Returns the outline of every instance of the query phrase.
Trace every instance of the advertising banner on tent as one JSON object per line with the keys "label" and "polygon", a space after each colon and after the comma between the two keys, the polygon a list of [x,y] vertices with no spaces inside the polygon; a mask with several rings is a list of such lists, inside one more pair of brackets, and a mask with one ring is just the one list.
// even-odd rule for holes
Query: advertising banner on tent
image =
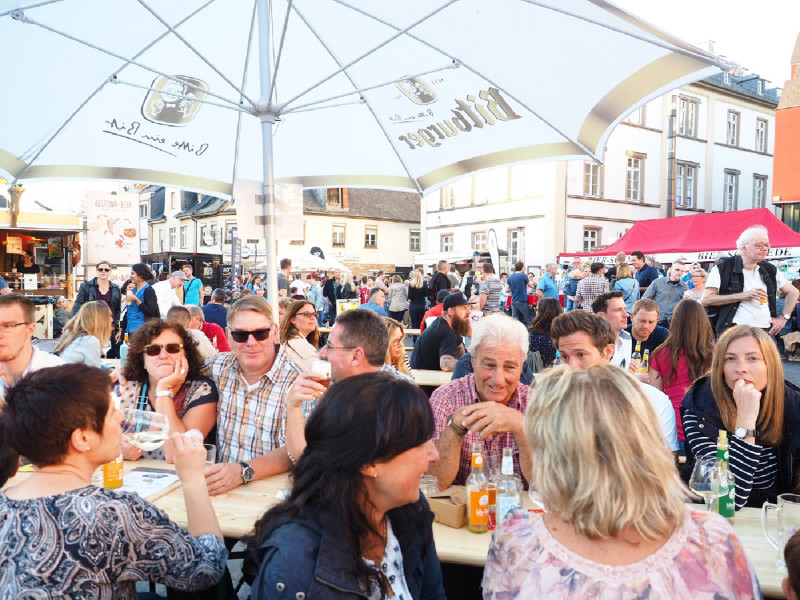
{"label": "advertising banner on tent", "polygon": [[113,194],[106,192],[87,192],[86,211],[88,227],[85,260],[86,264],[94,264],[101,261],[108,261],[115,264],[133,264],[140,260],[139,233],[139,193],[121,193]]}

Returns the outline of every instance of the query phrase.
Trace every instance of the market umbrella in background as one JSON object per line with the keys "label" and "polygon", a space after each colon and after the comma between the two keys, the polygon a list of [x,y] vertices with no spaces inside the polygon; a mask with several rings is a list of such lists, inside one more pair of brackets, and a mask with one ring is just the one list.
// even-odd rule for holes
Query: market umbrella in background
{"label": "market umbrella in background", "polygon": [[[2,77],[15,92],[0,95],[0,171],[13,183],[36,178],[96,178],[158,183],[230,197],[236,179],[263,181],[264,233],[269,264],[276,264],[272,182],[300,183],[306,187],[377,187],[425,193],[476,170],[525,161],[586,157],[602,160],[604,144],[613,127],[632,109],[672,89],[733,66],[685,43],[602,0],[209,0],[0,0],[0,52],[3,56]],[[275,300],[275,269],[269,269],[269,296]]]}

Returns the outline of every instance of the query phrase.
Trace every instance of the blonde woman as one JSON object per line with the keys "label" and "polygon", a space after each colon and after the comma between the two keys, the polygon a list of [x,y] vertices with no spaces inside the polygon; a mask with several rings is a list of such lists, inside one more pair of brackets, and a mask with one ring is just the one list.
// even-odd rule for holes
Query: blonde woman
{"label": "blonde woman", "polygon": [[405,336],[403,324],[390,317],[381,317],[382,322],[386,325],[389,336],[389,342],[385,357],[385,364],[392,366],[398,371],[410,376],[411,374],[408,357],[404,345]]}
{"label": "blonde woman", "polygon": [[350,271],[345,271],[342,275],[342,285],[339,292],[339,299],[354,299],[358,297],[358,293],[354,284],[352,274]]}
{"label": "blonde woman", "polygon": [[288,358],[304,372],[310,372],[314,361],[319,358],[318,346],[319,342],[319,331],[317,327],[317,313],[314,303],[309,300],[295,300],[288,307],[280,325],[280,341],[286,350]]}
{"label": "blonde woman", "polygon": [[428,294],[428,287],[422,273],[418,268],[411,271],[407,294],[409,305],[409,316],[412,329],[419,329],[423,317],[426,309],[424,304]]}
{"label": "blonde woman", "polygon": [[658,598],[761,598],[755,572],[732,526],[719,515],[685,506],[686,494],[670,454],[661,446],[658,420],[636,380],[623,369],[605,364],[578,371],[564,365],[537,377],[523,423],[532,456],[532,480],[548,512],[538,514],[514,508],[497,527],[488,553],[483,580],[483,599],[539,597],[551,600],[595,596],[600,589],[603,597]]}
{"label": "blonde woman", "polygon": [[83,363],[97,367],[103,367],[101,359],[103,348],[109,345],[112,328],[112,314],[107,304],[101,301],[90,301],[81,306],[77,314],[68,321],[64,328],[64,332],[53,352],[68,363]]}
{"label": "blonde woman", "polygon": [[408,293],[406,285],[398,274],[392,275],[392,282],[386,293],[388,305],[387,309],[390,317],[402,323],[405,312],[408,308]]}

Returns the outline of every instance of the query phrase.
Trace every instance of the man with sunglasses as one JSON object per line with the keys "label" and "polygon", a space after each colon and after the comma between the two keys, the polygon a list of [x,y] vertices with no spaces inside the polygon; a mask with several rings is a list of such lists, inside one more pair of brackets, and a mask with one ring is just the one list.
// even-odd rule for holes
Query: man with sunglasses
{"label": "man with sunglasses", "polygon": [[260,479],[287,471],[293,466],[284,444],[283,409],[289,389],[299,374],[299,369],[289,361],[284,351],[280,349],[278,325],[273,318],[271,306],[261,298],[250,296],[239,300],[228,309],[227,321],[229,341],[232,352],[220,353],[206,361],[202,373],[214,380],[219,394],[217,424],[217,464],[208,468],[206,478],[210,494],[217,495],[253,480]]}
{"label": "man with sunglasses", "polygon": [[[791,318],[800,294],[774,265],[766,259],[770,248],[768,230],[764,226],[756,225],[745,229],[737,241],[737,253],[733,256],[720,259],[708,276],[702,302],[705,307],[715,307],[709,312],[716,321],[716,331],[717,337],[734,324],[742,324],[763,329],[774,337]],[[778,289],[785,293],[786,297],[782,314],[777,313],[776,298]]]}
{"label": "man with sunglasses", "polygon": [[18,294],[0,295],[0,402],[5,398],[6,389],[12,385],[21,377],[35,370],[65,364],[60,357],[42,351],[32,345],[31,341],[35,328],[35,306],[29,298]]}

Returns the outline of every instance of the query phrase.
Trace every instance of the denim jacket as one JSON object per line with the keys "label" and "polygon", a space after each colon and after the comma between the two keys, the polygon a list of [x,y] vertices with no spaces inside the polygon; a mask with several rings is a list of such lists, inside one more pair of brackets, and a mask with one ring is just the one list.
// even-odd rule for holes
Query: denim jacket
{"label": "denim jacket", "polygon": [[[346,572],[346,539],[338,522],[328,520],[316,510],[310,510],[307,518],[294,520],[277,526],[259,548],[261,559],[259,570],[252,585],[251,597],[255,600],[307,599],[320,600],[351,600],[368,598],[367,592]],[[428,545],[423,544],[423,537],[420,531],[406,544],[401,543],[403,566],[408,588],[414,600],[445,600],[440,566],[432,537]],[[414,508],[427,513],[429,528],[433,518],[424,498],[420,497]]]}

